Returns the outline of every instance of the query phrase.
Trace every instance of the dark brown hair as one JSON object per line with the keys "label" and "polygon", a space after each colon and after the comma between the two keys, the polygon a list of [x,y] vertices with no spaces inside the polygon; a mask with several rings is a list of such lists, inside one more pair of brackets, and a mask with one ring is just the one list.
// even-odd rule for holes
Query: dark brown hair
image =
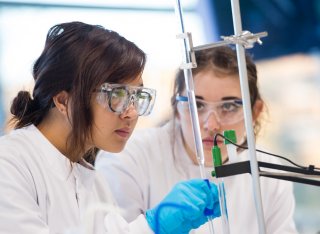
{"label": "dark brown hair", "polygon": [[40,56],[35,62],[33,68],[33,76],[35,83],[32,95],[26,91],[20,91],[12,103],[11,110],[13,117],[11,121],[14,123],[14,128],[21,128],[33,124],[37,126],[46,116],[50,108],[54,107],[53,97],[61,91],[67,91],[70,96],[71,105],[70,121],[72,124],[72,129],[67,141],[67,155],[71,161],[76,161],[80,159],[84,150],[85,143],[90,137],[93,119],[90,102],[95,89],[105,82],[114,83],[122,83],[135,78],[142,73],[146,62],[146,54],[133,43],[127,40],[116,32],[103,28],[102,26],[86,24],[81,22],[72,22],[55,25],[49,29],[46,39],[45,46]]}
{"label": "dark brown hair", "polygon": [[[236,51],[232,48],[228,46],[223,46],[219,47],[213,47],[215,48],[195,52],[197,67],[191,70],[194,77],[198,73],[207,69],[213,70],[217,76],[221,77],[233,75],[238,75],[238,69],[237,56]],[[248,77],[248,82],[250,94],[250,99],[252,108],[258,99],[262,101],[258,87],[257,78],[257,71],[256,66],[253,61],[250,55],[246,53],[246,65]],[[174,85],[174,92],[171,98],[171,102],[175,116],[177,113],[177,108],[176,95],[182,93],[186,88],[184,75],[183,70],[179,70],[177,73]],[[260,122],[256,119],[254,128],[255,134],[258,134],[260,127]],[[212,87],[213,91],[215,87]]]}

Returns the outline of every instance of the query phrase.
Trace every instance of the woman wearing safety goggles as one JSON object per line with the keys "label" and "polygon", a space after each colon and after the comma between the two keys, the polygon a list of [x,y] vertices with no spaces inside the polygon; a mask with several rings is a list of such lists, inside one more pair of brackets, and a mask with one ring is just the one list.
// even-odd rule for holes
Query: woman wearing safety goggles
{"label": "woman wearing safety goggles", "polygon": [[[14,99],[10,109],[13,116],[11,122],[15,130],[0,138],[0,233],[33,234],[37,233],[56,234],[74,234],[127,233],[146,234],[161,230],[166,233],[187,233],[193,228],[201,225],[207,221],[208,209],[211,217],[219,216],[219,209],[216,185],[203,180],[189,180],[174,186],[164,199],[148,211],[147,215],[141,215],[129,223],[122,218],[105,181],[85,159],[95,156],[96,148],[111,152],[119,152],[123,149],[136,125],[139,116],[148,115],[152,110],[156,95],[155,90],[143,87],[142,75],[146,61],[146,54],[134,44],[115,32],[96,25],[91,25],[79,22],[57,24],[49,30],[43,52],[33,65],[33,76],[35,83],[32,94],[27,91],[20,91]],[[169,206],[172,201],[176,201],[176,207]]]}

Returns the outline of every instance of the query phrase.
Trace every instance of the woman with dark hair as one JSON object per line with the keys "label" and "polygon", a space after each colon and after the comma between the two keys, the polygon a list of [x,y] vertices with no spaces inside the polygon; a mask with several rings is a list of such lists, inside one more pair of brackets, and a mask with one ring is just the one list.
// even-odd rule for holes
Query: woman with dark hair
{"label": "woman with dark hair", "polygon": [[[196,155],[186,87],[183,73],[181,69],[177,74],[172,98],[173,116],[164,126],[146,130],[140,130],[134,134],[122,152],[113,156],[107,153],[101,153],[96,160],[96,168],[104,174],[107,179],[120,207],[125,207],[124,216],[129,221],[147,210],[162,199],[165,194],[179,181],[194,178],[200,178],[200,172]],[[223,46],[215,48],[196,52],[197,67],[192,70],[195,94],[206,168],[206,177],[216,181],[211,175],[213,168],[212,156],[213,138],[218,133],[223,134],[224,130],[235,130],[239,144],[246,145],[246,136],[236,53],[231,47]],[[224,178],[228,213],[231,233],[239,233],[254,234],[259,233],[258,223],[256,214],[250,174],[243,174]],[[261,178],[261,188],[267,233],[296,233],[295,226],[293,221],[294,201],[291,183],[267,178]],[[247,69],[254,129],[257,135],[260,125],[260,119],[264,104],[259,92],[256,67],[250,56],[246,54]],[[223,144],[223,139],[217,137],[217,143],[221,150],[223,163],[229,163],[226,148]],[[248,160],[247,150],[238,150],[238,160]],[[258,154],[258,160],[269,162],[278,162],[272,157]],[[222,233],[220,219],[214,219],[215,234]],[[193,233],[209,233],[208,225],[203,225]],[[117,183],[126,184],[125,188],[117,186],[112,183],[117,177]]]}
{"label": "woman with dark hair", "polygon": [[[146,61],[146,54],[134,44],[115,32],[96,25],[91,25],[79,22],[57,24],[49,30],[43,52],[34,64],[33,75],[35,83],[32,95],[26,91],[20,91],[13,101],[11,108],[13,116],[11,122],[16,129],[0,139],[0,232],[21,234],[48,233],[56,234],[67,233],[77,230],[81,233],[81,224],[88,231],[86,223],[95,216],[94,210],[109,207],[104,219],[96,225],[91,233],[152,233],[158,229],[167,232],[183,233],[206,222],[208,211],[213,217],[219,215],[216,185],[203,180],[192,180],[179,183],[157,207],[148,210],[146,216],[142,215],[129,224],[116,212],[114,200],[105,181],[85,159],[90,157],[94,160],[96,150],[101,149],[111,152],[118,152],[123,149],[135,126],[139,116],[147,115],[151,112],[155,98],[155,90],[143,87],[142,75]],[[180,208],[165,206],[178,198]],[[165,207],[159,212],[160,207]]]}

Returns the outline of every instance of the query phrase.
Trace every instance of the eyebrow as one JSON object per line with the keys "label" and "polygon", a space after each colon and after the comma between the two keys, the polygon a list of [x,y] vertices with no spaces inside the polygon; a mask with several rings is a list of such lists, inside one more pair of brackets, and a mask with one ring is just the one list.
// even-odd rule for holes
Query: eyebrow
{"label": "eyebrow", "polygon": [[[239,100],[240,99],[241,101],[241,97],[239,98],[240,97],[231,96],[228,96],[224,97],[221,99],[222,101],[227,100]],[[196,95],[195,97],[198,99],[204,100],[205,99],[201,96]]]}

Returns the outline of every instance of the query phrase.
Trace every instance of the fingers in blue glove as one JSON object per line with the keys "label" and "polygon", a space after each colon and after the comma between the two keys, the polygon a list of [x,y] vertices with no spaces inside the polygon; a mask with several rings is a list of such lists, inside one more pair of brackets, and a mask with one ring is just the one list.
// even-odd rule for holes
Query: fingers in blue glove
{"label": "fingers in blue glove", "polygon": [[218,194],[218,189],[216,185],[208,180],[208,179],[203,180],[205,181],[212,194],[211,199],[209,195],[209,202],[207,206],[204,211],[205,216],[209,216],[212,218],[219,217],[221,214],[219,201]]}
{"label": "fingers in blue glove", "polygon": [[151,228],[156,232],[162,229],[162,233],[187,233],[192,229],[199,227],[207,221],[206,213],[204,212],[206,209],[214,211],[209,214],[215,217],[219,216],[220,212],[218,196],[218,190],[215,184],[201,179],[195,179],[178,183],[156,208],[151,209],[146,212],[146,218]]}

